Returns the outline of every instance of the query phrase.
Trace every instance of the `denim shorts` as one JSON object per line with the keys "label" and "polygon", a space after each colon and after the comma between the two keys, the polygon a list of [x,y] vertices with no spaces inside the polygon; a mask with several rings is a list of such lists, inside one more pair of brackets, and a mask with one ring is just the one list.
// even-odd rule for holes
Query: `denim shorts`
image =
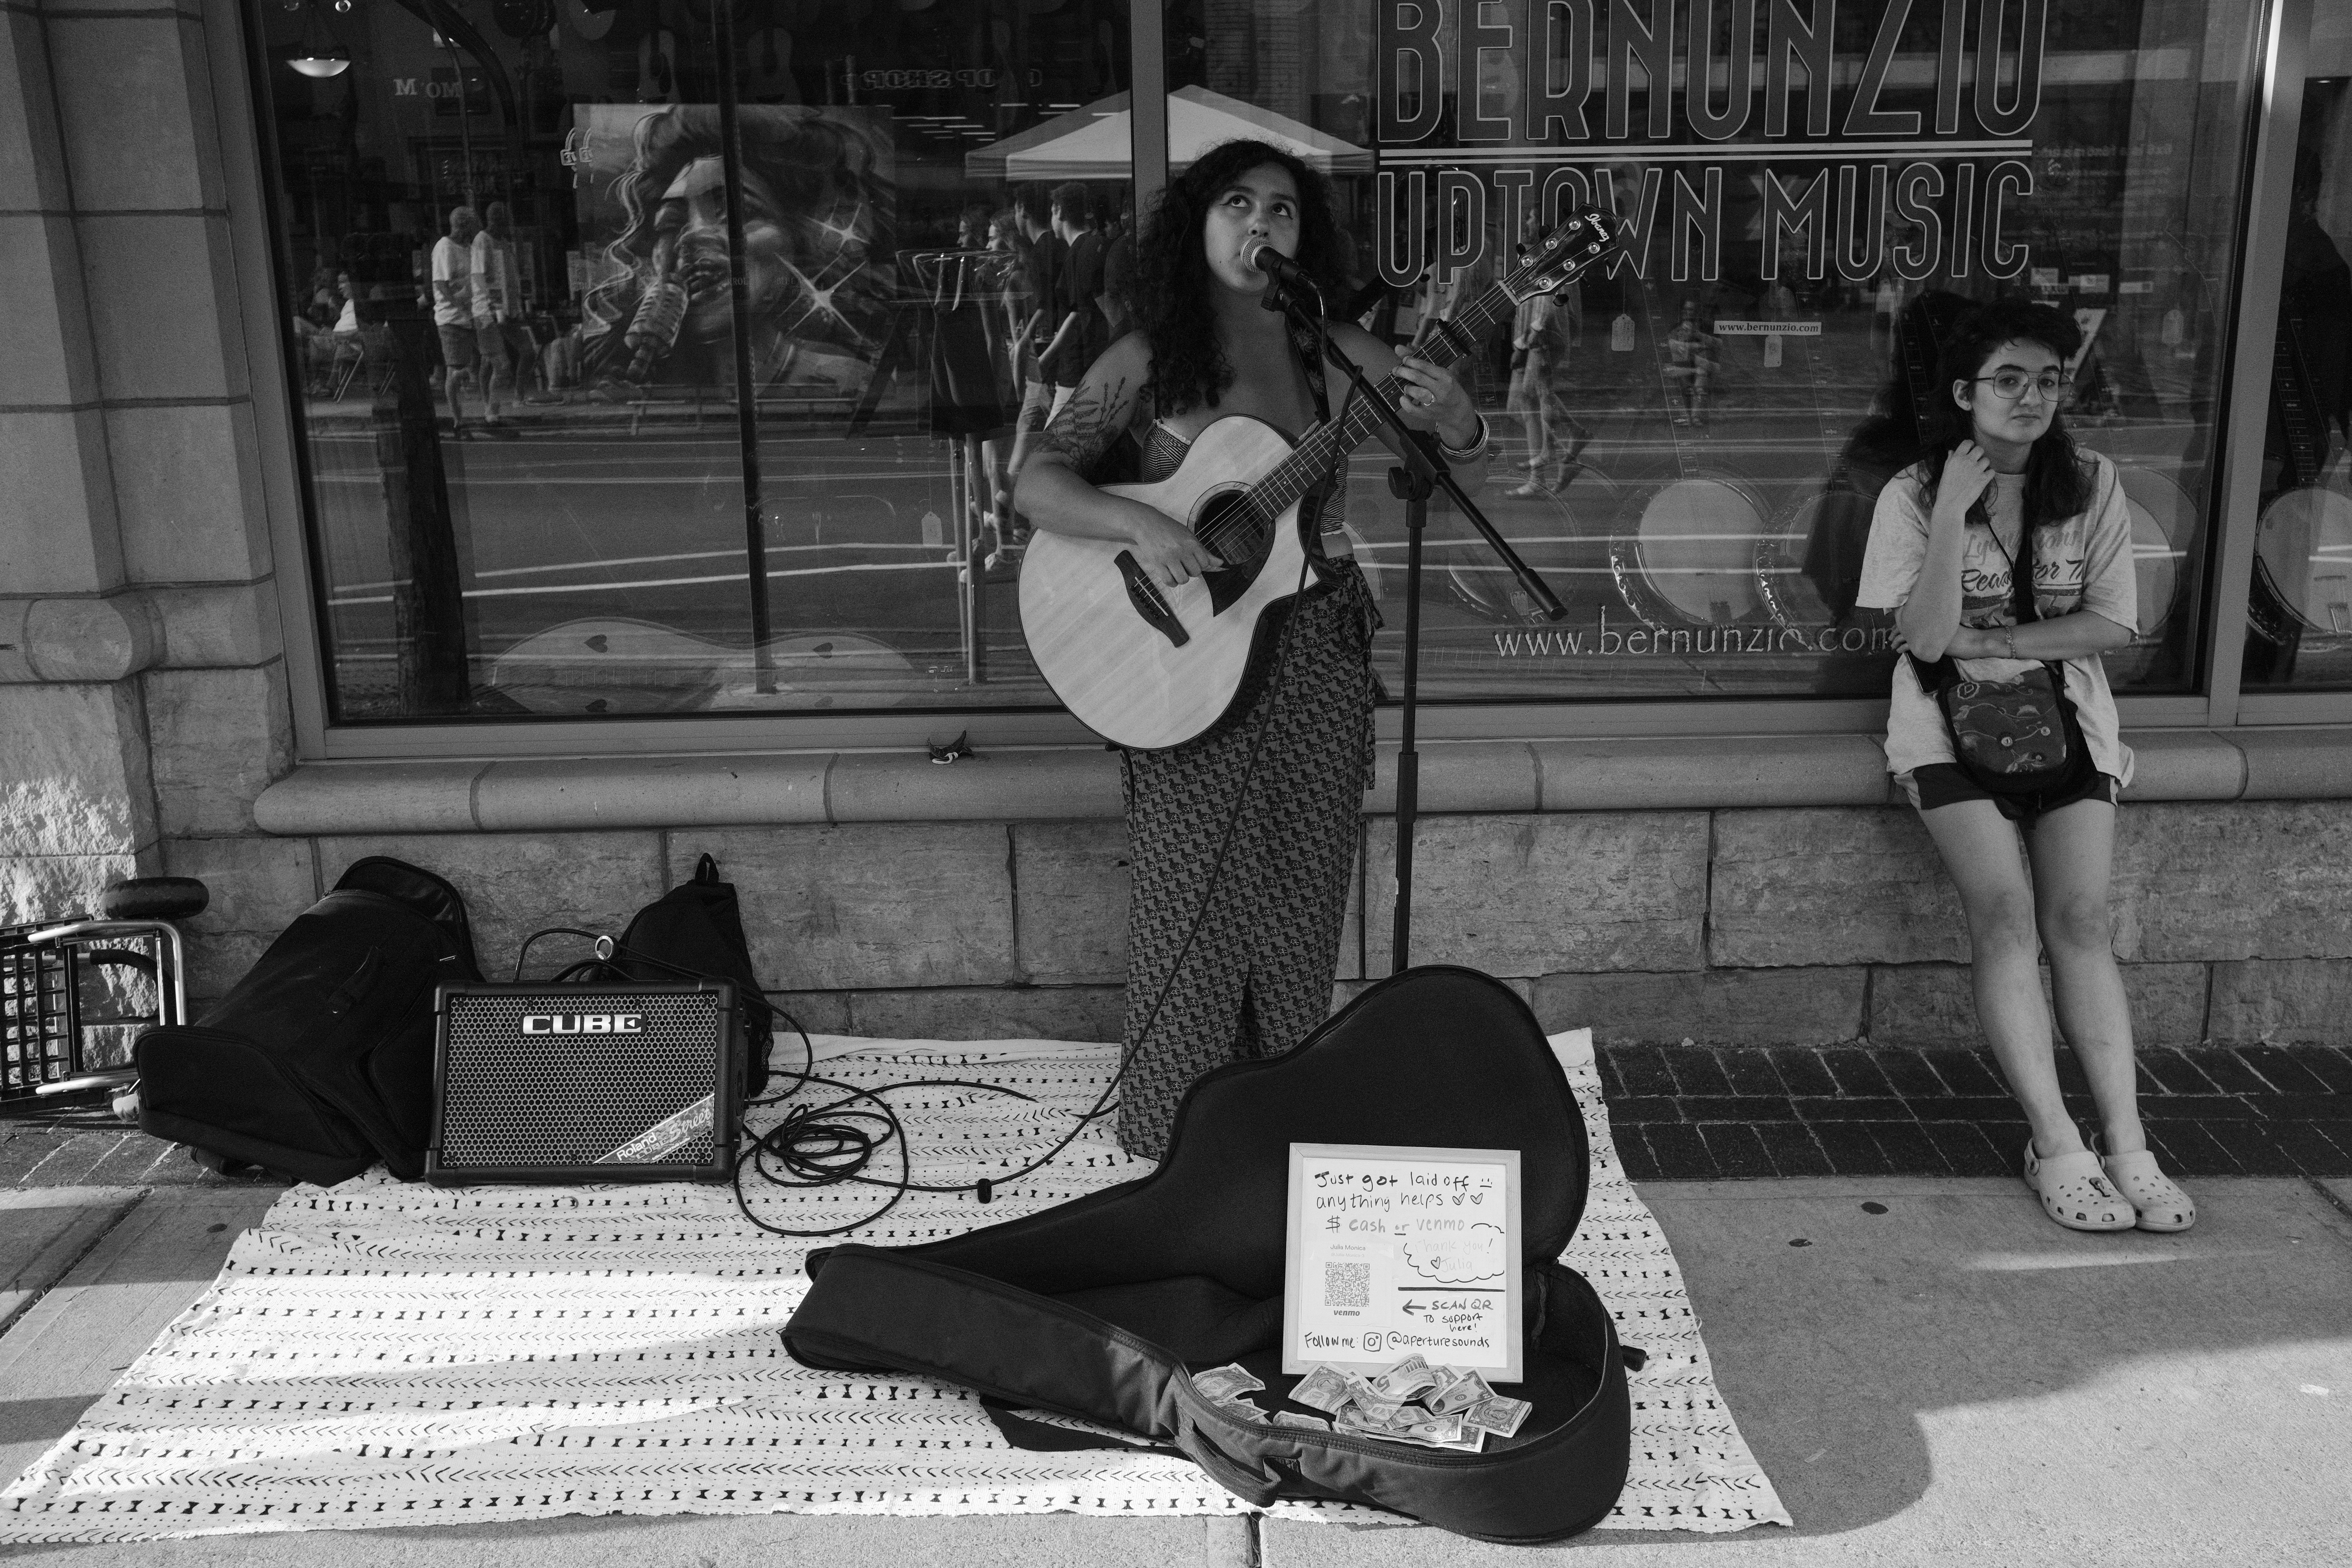
{"label": "denim shorts", "polygon": [[2002,796],[1983,789],[1958,763],[1932,763],[1895,776],[1896,782],[1916,809],[1925,812],[1966,800],[1990,800],[2005,818],[2030,826],[2043,815],[2087,799],[2115,804],[2117,783],[2113,776],[2093,770],[2084,781],[2032,795]]}

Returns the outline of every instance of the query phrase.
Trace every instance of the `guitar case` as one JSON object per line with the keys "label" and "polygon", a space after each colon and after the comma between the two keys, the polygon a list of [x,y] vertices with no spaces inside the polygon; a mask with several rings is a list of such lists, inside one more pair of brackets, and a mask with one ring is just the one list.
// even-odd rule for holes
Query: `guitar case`
{"label": "guitar case", "polygon": [[[1005,1224],[908,1248],[846,1244],[810,1255],[811,1289],[782,1334],[794,1359],[820,1371],[909,1373],[973,1389],[996,1404],[1079,1417],[1175,1447],[1252,1507],[1284,1500],[1337,1500],[1381,1507],[1474,1539],[1524,1544],[1559,1541],[1595,1525],[1613,1507],[1629,1467],[1630,1411],[1622,1352],[1610,1314],[1583,1277],[1556,1261],[1580,1223],[1588,1188],[1588,1147],[1577,1103],[1543,1033],[1524,1002],[1496,980],[1465,968],[1413,968],[1370,989],[1284,1056],[1228,1065],[1198,1079],[1178,1109],[1166,1159],[1149,1175]],[[1189,1373],[1237,1361],[1301,1415],[1322,1414],[1286,1400],[1299,1377],[1280,1371],[1288,1152],[1293,1142],[1519,1149],[1522,1156],[1525,1381],[1498,1390],[1533,1404],[1519,1432],[1476,1455],[1242,1419],[1195,1391]],[[1010,1434],[1028,1426],[1070,1440],[1070,1431],[1000,1415]]]}

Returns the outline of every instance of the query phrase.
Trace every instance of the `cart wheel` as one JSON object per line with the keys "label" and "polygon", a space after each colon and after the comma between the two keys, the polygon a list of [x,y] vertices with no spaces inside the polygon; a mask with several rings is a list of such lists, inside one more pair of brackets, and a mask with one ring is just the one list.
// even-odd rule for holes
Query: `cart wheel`
{"label": "cart wheel", "polygon": [[136,920],[166,921],[188,918],[202,912],[209,903],[209,892],[204,882],[193,878],[160,877],[125,879],[108,886],[101,897],[101,912],[106,919],[122,921]]}

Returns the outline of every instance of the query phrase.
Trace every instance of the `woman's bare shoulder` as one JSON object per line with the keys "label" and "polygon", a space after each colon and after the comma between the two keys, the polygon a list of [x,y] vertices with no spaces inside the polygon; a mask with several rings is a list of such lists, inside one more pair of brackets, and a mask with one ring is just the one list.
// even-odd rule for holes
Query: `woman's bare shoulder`
{"label": "woman's bare shoulder", "polygon": [[1138,379],[1148,379],[1154,363],[1150,339],[1145,331],[1138,330],[1128,332],[1113,342],[1097,358],[1097,363],[1106,366],[1117,374]]}

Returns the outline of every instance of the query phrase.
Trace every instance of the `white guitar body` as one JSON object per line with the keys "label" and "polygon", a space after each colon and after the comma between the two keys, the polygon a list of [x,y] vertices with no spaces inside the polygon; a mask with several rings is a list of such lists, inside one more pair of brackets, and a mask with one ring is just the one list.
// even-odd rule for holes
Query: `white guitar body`
{"label": "white guitar body", "polygon": [[[1020,619],[1036,666],[1058,698],[1088,727],[1120,746],[1148,750],[1173,746],[1203,733],[1227,713],[1243,684],[1265,612],[1300,589],[1307,546],[1296,502],[1276,520],[1261,558],[1229,563],[1228,570],[1171,588],[1152,586],[1126,544],[1037,530],[1027,545],[1020,580]],[[1234,415],[1202,430],[1175,473],[1153,484],[1104,486],[1105,492],[1148,504],[1207,538],[1218,511],[1291,455],[1291,443],[1270,425]]]}
{"label": "white guitar body", "polygon": [[[1116,744],[1142,751],[1171,747],[1202,734],[1230,711],[1247,686],[1253,657],[1264,642],[1266,613],[1304,586],[1313,517],[1301,511],[1379,421],[1360,399],[1342,415],[1305,433],[1297,447],[1275,428],[1247,416],[1227,416],[1202,431],[1176,473],[1155,484],[1107,487],[1108,493],[1142,501],[1193,531],[1228,566],[1173,589],[1157,587],[1125,544],[1037,531],[1027,548],[1019,582],[1023,628],[1040,673],[1075,717]],[[1519,249],[1521,264],[1416,341],[1416,353],[1443,365],[1457,361],[1520,301],[1558,289],[1616,247],[1619,222],[1612,214],[1587,208]],[[1392,374],[1381,392],[1391,401],[1405,389]]]}

